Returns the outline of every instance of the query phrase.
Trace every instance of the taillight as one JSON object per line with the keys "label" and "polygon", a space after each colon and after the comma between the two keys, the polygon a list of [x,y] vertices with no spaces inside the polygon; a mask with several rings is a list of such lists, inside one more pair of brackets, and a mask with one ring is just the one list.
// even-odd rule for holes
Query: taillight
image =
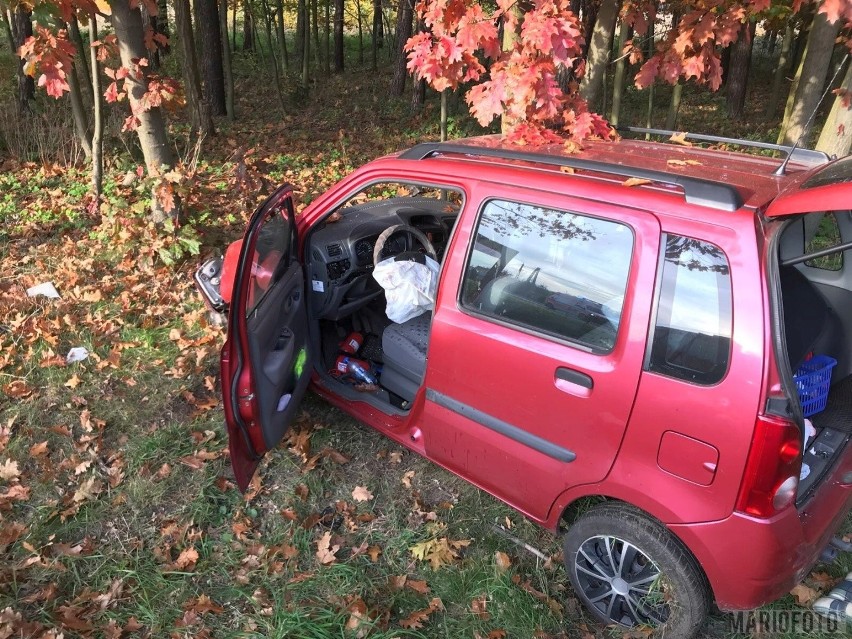
{"label": "taillight", "polygon": [[794,423],[779,418],[759,416],[756,422],[754,433],[737,502],[737,510],[756,517],[768,518],[793,503],[796,497],[802,462],[801,431]]}

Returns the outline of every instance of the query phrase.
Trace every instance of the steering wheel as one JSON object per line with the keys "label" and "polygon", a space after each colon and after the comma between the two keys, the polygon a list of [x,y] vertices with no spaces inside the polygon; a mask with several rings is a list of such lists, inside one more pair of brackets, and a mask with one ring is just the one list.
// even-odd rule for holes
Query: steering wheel
{"label": "steering wheel", "polygon": [[[380,234],[376,241],[373,253],[373,265],[377,264],[380,260],[380,256],[388,239],[393,235],[397,233],[406,233],[418,241],[425,250],[427,255],[434,260],[437,260],[436,252],[434,247],[426,235],[418,229],[408,224],[398,224],[388,228]],[[396,261],[402,261],[407,260],[412,261],[423,253],[413,250],[407,250],[393,256]]]}

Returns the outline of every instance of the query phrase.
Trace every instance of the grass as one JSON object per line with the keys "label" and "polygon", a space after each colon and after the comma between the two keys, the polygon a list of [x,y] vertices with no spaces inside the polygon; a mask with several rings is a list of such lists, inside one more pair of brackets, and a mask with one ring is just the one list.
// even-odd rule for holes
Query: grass
{"label": "grass", "polygon": [[[69,637],[199,637],[539,637],[603,637],[611,634],[590,620],[567,586],[558,540],[493,498],[387,440],[311,395],[295,430],[308,435],[310,451],[295,437],[269,454],[260,468],[260,485],[244,499],[231,480],[215,377],[222,330],[210,325],[190,280],[197,258],[181,252],[174,266],[163,265],[159,250],[174,248],[174,235],[149,225],[145,217],[147,186],[122,183],[136,156],[117,154],[106,176],[106,199],[100,219],[85,213],[86,169],[17,162],[0,173],[0,466],[6,469],[0,484],[0,636],[38,636],[49,629]],[[258,199],[277,181],[292,181],[303,205],[366,160],[437,135],[437,98],[431,96],[423,113],[410,115],[407,100],[387,99],[388,70],[350,69],[344,77],[316,79],[308,99],[293,93],[282,111],[263,70],[246,63],[241,53],[237,89],[239,118],[205,144],[203,160],[185,199],[190,224],[209,253],[240,234]],[[723,123],[718,98],[687,90],[681,114],[684,127],[705,130],[707,117]],[[455,557],[436,570],[412,554],[412,546],[455,541]],[[458,97],[451,99],[453,132],[476,132]],[[27,298],[24,289],[43,281],[54,281],[62,299]],[[716,614],[705,627],[705,637],[732,637],[728,617]],[[86,361],[64,367],[61,360],[72,346],[84,346],[92,353]],[[501,526],[552,560],[544,562],[496,531]],[[308,470],[304,459],[329,448],[349,458],[343,465],[324,455]],[[322,565],[316,554],[326,534],[336,560]],[[849,556],[827,569],[835,578],[852,569]],[[351,493],[358,486],[368,488],[373,498],[359,503]],[[725,124],[725,134],[742,134],[745,124]],[[795,608],[789,596],[768,610]],[[636,94],[625,108],[639,109],[645,102]],[[133,143],[113,129],[112,143]],[[657,116],[664,115],[664,90],[660,90]],[[179,152],[187,158],[190,150],[176,135]]]}

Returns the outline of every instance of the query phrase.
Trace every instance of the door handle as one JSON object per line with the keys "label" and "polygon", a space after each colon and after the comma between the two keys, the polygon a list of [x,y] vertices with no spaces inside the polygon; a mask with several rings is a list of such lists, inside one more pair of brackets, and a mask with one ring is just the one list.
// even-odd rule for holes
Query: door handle
{"label": "door handle", "polygon": [[587,374],[577,370],[565,367],[558,367],[555,372],[554,384],[560,390],[567,393],[581,397],[590,397],[594,385],[593,378]]}

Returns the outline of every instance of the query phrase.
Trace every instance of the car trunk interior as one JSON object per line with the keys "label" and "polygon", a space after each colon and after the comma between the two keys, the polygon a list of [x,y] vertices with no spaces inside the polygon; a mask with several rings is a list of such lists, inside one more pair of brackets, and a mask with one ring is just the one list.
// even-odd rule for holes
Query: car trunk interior
{"label": "car trunk interior", "polygon": [[[819,251],[823,252],[852,238],[852,220],[848,211],[834,214],[811,213],[785,222],[778,244],[779,256],[778,276],[783,310],[783,336],[786,349],[786,363],[796,382],[796,393],[805,421],[803,467],[799,488],[799,502],[805,501],[826,475],[852,435],[852,354],[850,350],[852,330],[852,265],[845,264],[843,251],[839,250],[817,257],[807,257]],[[806,427],[809,422],[814,430]]]}

